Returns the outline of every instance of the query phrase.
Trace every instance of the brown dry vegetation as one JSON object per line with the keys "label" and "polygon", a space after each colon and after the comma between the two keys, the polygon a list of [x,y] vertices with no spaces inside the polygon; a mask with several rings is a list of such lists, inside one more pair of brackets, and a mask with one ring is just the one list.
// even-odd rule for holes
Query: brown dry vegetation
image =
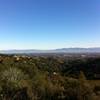
{"label": "brown dry vegetation", "polygon": [[17,56],[9,55],[2,55],[0,58],[2,61],[0,64],[0,100],[100,100],[100,80],[98,79],[96,79],[95,74],[99,74],[100,58],[95,58],[83,59],[77,58],[79,59],[71,59],[69,60],[65,58],[64,59],[60,57],[61,58],[47,57],[38,57],[18,56],[18,58],[17,60]]}

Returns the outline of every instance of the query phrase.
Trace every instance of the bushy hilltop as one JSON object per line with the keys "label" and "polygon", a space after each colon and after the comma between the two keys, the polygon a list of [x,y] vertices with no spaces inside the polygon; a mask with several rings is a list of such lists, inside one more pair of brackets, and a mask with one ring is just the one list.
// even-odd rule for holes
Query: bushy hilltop
{"label": "bushy hilltop", "polygon": [[65,57],[61,57],[45,56],[38,56],[32,57],[24,55],[20,56],[21,55],[1,55],[0,58],[0,100],[99,100],[100,96],[100,80],[99,82],[100,76],[100,57],[94,58],[75,58],[69,59]]}

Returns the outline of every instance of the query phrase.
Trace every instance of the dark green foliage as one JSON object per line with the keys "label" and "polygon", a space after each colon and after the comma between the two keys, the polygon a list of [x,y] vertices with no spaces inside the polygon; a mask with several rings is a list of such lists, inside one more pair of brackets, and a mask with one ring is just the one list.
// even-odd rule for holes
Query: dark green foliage
{"label": "dark green foliage", "polygon": [[12,56],[14,55],[9,56],[3,55],[1,57],[2,61],[0,64],[0,100],[100,100],[95,98],[99,97],[99,91],[98,87],[100,87],[100,86],[92,87],[88,81],[87,79],[94,79],[94,75],[99,74],[100,70],[99,65],[100,67],[100,58],[96,58],[74,59],[67,59],[50,57],[32,57],[34,58],[18,56],[18,57],[17,61],[16,58]]}

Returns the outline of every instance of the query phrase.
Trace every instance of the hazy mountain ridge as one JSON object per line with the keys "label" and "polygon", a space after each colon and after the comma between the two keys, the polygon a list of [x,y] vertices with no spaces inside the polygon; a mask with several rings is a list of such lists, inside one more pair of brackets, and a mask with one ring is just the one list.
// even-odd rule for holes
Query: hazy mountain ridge
{"label": "hazy mountain ridge", "polygon": [[49,50],[39,50],[33,49],[19,50],[0,50],[0,53],[6,53],[10,54],[15,53],[100,53],[100,47],[96,48],[64,48]]}

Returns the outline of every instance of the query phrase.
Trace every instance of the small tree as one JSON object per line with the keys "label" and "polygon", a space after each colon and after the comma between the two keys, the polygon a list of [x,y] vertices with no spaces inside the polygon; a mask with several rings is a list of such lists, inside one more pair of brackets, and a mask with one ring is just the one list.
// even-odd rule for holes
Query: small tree
{"label": "small tree", "polygon": [[78,96],[78,100],[93,100],[93,91],[90,85],[86,79],[86,78],[83,72],[81,71],[80,70],[79,81],[79,85]]}
{"label": "small tree", "polygon": [[84,73],[85,72],[81,71],[80,70],[79,81],[83,83],[86,82],[86,78]]}

